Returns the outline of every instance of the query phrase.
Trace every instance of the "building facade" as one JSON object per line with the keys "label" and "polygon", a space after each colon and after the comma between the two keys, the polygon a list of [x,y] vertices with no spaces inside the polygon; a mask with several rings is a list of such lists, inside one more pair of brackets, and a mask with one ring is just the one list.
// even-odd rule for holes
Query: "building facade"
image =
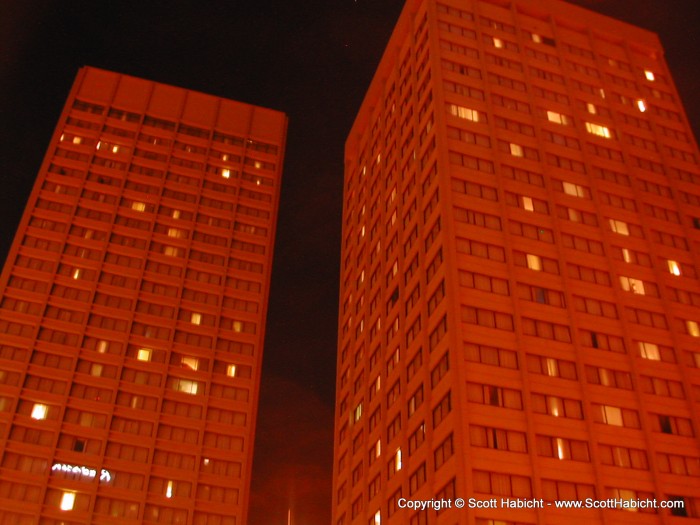
{"label": "building facade", "polygon": [[243,525],[246,521],[263,342],[287,119],[279,112],[88,67],[80,70],[47,151],[0,280],[0,524],[158,523]]}
{"label": "building facade", "polygon": [[[655,34],[556,0],[408,0],[346,142],[334,467],[334,525],[470,525],[690,523],[700,519],[700,260],[700,173],[697,146]],[[613,500],[618,508],[559,510],[547,502]],[[676,508],[619,508],[648,498]],[[422,512],[405,506],[417,500],[438,502]],[[503,500],[530,501],[530,508],[508,508]],[[456,497],[466,500],[466,508],[455,508]]]}

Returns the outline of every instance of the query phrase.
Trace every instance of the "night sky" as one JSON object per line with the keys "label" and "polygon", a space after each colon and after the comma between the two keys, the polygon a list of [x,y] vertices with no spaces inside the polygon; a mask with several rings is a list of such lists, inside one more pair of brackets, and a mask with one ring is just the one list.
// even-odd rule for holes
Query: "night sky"
{"label": "night sky", "polygon": [[[0,0],[0,206],[0,260],[4,260],[53,130],[79,67],[88,65],[283,111],[290,117],[267,328],[249,525],[286,524],[287,508],[292,506],[295,525],[327,525],[330,521],[335,364],[344,141],[403,4],[401,0],[310,0],[214,1],[86,2],[78,0]],[[667,60],[697,137],[700,128],[699,15],[697,0],[580,0],[572,2],[659,33],[666,50]]]}

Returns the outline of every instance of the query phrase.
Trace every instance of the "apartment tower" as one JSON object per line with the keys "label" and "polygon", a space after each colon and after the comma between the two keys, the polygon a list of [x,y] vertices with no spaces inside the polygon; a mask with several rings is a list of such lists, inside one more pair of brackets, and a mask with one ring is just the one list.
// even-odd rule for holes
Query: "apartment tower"
{"label": "apartment tower", "polygon": [[0,280],[0,524],[245,524],[269,284],[287,118],[278,112],[85,66],[80,70],[50,143]]}
{"label": "apartment tower", "polygon": [[[333,525],[379,525],[682,524],[700,519],[700,282],[700,175],[698,149],[655,34],[556,0],[408,0],[346,142],[334,469]],[[647,499],[670,502],[675,508],[557,510],[549,501],[616,500],[620,506]],[[407,500],[452,500],[452,508],[417,510],[404,507]],[[505,508],[500,499],[542,498],[542,508]],[[455,497],[467,500],[464,509],[454,508]]]}

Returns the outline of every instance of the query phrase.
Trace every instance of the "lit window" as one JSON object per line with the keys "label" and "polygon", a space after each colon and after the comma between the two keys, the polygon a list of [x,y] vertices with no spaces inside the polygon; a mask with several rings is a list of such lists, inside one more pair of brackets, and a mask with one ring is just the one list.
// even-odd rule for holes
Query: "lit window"
{"label": "lit window", "polygon": [[382,153],[378,154],[376,159],[376,163],[379,164],[381,160],[381,154]]}
{"label": "lit window", "polygon": [[449,112],[453,115],[463,119],[469,120],[475,122],[479,122],[479,115],[478,111],[474,110],[464,107],[451,104],[449,106]]}
{"label": "lit window", "polygon": [[645,295],[644,286],[643,281],[636,279],[623,276],[620,276],[620,283],[622,288],[626,291],[630,291],[636,294]]}
{"label": "lit window", "polygon": [[547,396],[547,408],[549,414],[555,417],[560,417],[564,413],[563,406],[563,402],[561,398],[554,396]]}
{"label": "lit window", "polygon": [[78,145],[82,143],[82,139],[81,137],[75,136],[72,141],[74,145],[75,144]]}
{"label": "lit window", "polygon": [[642,99],[638,99],[636,102],[637,107],[640,112],[646,112],[647,108],[646,102]]}
{"label": "lit window", "polygon": [[598,373],[599,371],[599,376],[600,384],[606,386],[611,386],[613,383],[611,379],[611,375],[610,371],[604,368],[599,368]]}
{"label": "lit window", "polygon": [[119,150],[119,146],[115,145],[112,148],[112,153],[117,153]]}
{"label": "lit window", "polygon": [[604,422],[609,425],[618,426],[623,426],[622,416],[622,412],[620,408],[616,407],[603,405],[601,408]]}
{"label": "lit window", "polygon": [[178,248],[170,246],[164,246],[164,250],[163,251],[164,255],[169,256],[178,256],[179,252]]}
{"label": "lit window", "polygon": [[232,325],[234,331],[237,332],[242,332],[242,328],[243,326],[241,321],[234,321]]}
{"label": "lit window", "polygon": [[680,264],[676,261],[672,260],[668,260],[667,262],[669,270],[669,272],[673,274],[674,275],[679,276],[681,275],[681,271]]}
{"label": "lit window", "polygon": [[48,406],[43,404],[35,403],[33,406],[31,414],[31,418],[37,420],[41,420],[46,419],[48,411]]}
{"label": "lit window", "polygon": [[581,220],[579,211],[571,208],[568,208],[568,215],[569,219],[573,222],[580,222]]}
{"label": "lit window", "polygon": [[536,43],[541,43],[542,41],[542,39],[540,35],[538,34],[532,33],[531,36],[532,41]]}
{"label": "lit window", "polygon": [[90,375],[97,377],[100,377],[102,373],[103,369],[103,365],[95,363],[94,362],[91,366],[90,371]]}
{"label": "lit window", "polygon": [[191,323],[196,325],[200,325],[201,324],[202,314],[198,313],[192,313],[191,316]]}
{"label": "lit window", "polygon": [[567,457],[565,440],[561,438],[557,438],[555,439],[557,451],[557,457],[560,459],[564,459]]}
{"label": "lit window", "polygon": [[655,76],[653,72],[649,70],[645,70],[644,73],[646,79],[650,81],[654,81],[655,80]]}
{"label": "lit window", "polygon": [[196,381],[187,380],[183,379],[178,379],[176,382],[176,389],[181,392],[192,395],[196,395],[198,393],[199,385]]}
{"label": "lit window", "polygon": [[632,260],[630,252],[627,248],[623,248],[622,251],[623,260],[627,263],[630,263]]}
{"label": "lit window", "polygon": [[562,182],[563,189],[564,193],[572,196],[581,197],[585,197],[585,191],[583,187],[579,185],[567,182]]}
{"label": "lit window", "polygon": [[75,502],[76,492],[64,491],[61,498],[60,504],[59,506],[61,510],[68,511],[73,509]]}
{"label": "lit window", "polygon": [[378,439],[375,444],[373,448],[374,448],[374,457],[376,458],[380,457],[381,453],[381,441],[382,440]]}
{"label": "lit window", "polygon": [[381,513],[379,510],[375,513],[374,518],[374,525],[381,525]]}
{"label": "lit window", "polygon": [[592,103],[587,103],[586,107],[588,112],[591,114],[595,114],[597,113],[596,106]]}
{"label": "lit window", "polygon": [[181,214],[181,211],[179,210],[173,210],[172,213],[172,218],[177,219],[179,219]]}
{"label": "lit window", "polygon": [[176,228],[168,228],[167,234],[169,237],[176,238],[180,238],[184,236],[184,231]]}
{"label": "lit window", "polygon": [[228,169],[222,169],[221,172],[222,177],[226,179],[229,179],[230,177],[230,170]]}
{"label": "lit window", "polygon": [[254,164],[254,166],[256,169],[260,169],[262,167],[262,163],[258,161],[255,161]]}
{"label": "lit window", "polygon": [[602,99],[605,99],[606,97],[606,96],[605,92],[603,88],[600,88],[599,90],[599,94]]}
{"label": "lit window", "polygon": [[167,497],[165,498],[172,498],[173,492],[173,481],[168,481],[167,483],[165,496]]}
{"label": "lit window", "polygon": [[606,138],[611,138],[611,132],[609,128],[596,124],[591,123],[586,121],[585,125],[588,132],[595,135]]}
{"label": "lit window", "polygon": [[647,359],[656,361],[660,361],[660,355],[658,345],[651,343],[643,342],[639,341],[638,345],[641,357]]}
{"label": "lit window", "polygon": [[496,48],[500,48],[499,49],[504,47],[503,42],[500,38],[494,37],[493,38],[493,43]]}
{"label": "lit window", "polygon": [[234,364],[229,364],[227,367],[227,375],[230,377],[234,377],[236,376],[237,366]]}
{"label": "lit window", "polygon": [[152,349],[142,348],[138,350],[137,355],[137,360],[142,361],[151,361]]}
{"label": "lit window", "polygon": [[612,219],[609,219],[609,224],[612,231],[619,234],[629,236],[629,231],[627,223],[623,221],[616,220]]}
{"label": "lit window", "polygon": [[547,119],[551,122],[566,125],[570,124],[569,118],[565,115],[552,111],[547,111]]}
{"label": "lit window", "polygon": [[510,149],[510,153],[514,156],[519,157],[523,157],[523,150],[521,146],[517,144],[511,143],[509,145]]}
{"label": "lit window", "polygon": [[527,255],[527,264],[528,268],[533,270],[540,271],[542,268],[542,264],[541,259],[538,255],[528,254]]}
{"label": "lit window", "polygon": [[402,453],[400,448],[398,448],[395,453],[394,460],[395,471],[400,471],[402,467]]}
{"label": "lit window", "polygon": [[75,269],[72,275],[73,280],[77,280],[81,278],[83,271],[82,269]]}
{"label": "lit window", "polygon": [[525,210],[530,211],[534,211],[534,207],[533,203],[532,198],[531,198],[527,196],[522,196],[522,205]]}
{"label": "lit window", "polygon": [[359,421],[362,418],[363,404],[361,403],[356,406],[356,407],[353,413],[353,420],[355,423]]}
{"label": "lit window", "polygon": [[696,321],[686,320],[686,325],[689,336],[690,335],[694,337],[700,337],[700,327]]}
{"label": "lit window", "polygon": [[558,367],[556,359],[550,358],[546,358],[545,362],[546,362],[547,375],[548,375],[552,377],[558,377],[559,373],[558,371]]}
{"label": "lit window", "polygon": [[131,207],[132,207],[133,210],[141,212],[145,211],[146,207],[146,204],[142,202],[133,202]]}
{"label": "lit window", "polygon": [[194,357],[182,357],[181,363],[183,367],[188,368],[195,371],[198,369],[198,359]]}

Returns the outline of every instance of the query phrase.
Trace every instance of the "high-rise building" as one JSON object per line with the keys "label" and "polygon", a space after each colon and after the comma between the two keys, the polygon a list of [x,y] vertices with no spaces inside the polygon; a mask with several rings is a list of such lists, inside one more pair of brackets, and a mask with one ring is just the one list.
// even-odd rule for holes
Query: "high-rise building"
{"label": "high-rise building", "polygon": [[[689,523],[700,517],[700,259],[700,173],[697,148],[657,38],[652,33],[557,0],[408,0],[346,142],[334,469],[334,525],[469,525]],[[594,506],[650,499],[676,508],[558,510],[547,502],[587,500]],[[504,500],[527,500],[533,508],[506,508]],[[423,512],[409,507],[418,501],[434,502]],[[463,498],[467,506],[455,509],[456,498]],[[444,499],[451,507],[437,510]]]}
{"label": "high-rise building", "polygon": [[283,113],[88,67],[80,70],[48,148],[0,280],[0,524],[168,523],[245,525],[270,274],[287,122]]}

